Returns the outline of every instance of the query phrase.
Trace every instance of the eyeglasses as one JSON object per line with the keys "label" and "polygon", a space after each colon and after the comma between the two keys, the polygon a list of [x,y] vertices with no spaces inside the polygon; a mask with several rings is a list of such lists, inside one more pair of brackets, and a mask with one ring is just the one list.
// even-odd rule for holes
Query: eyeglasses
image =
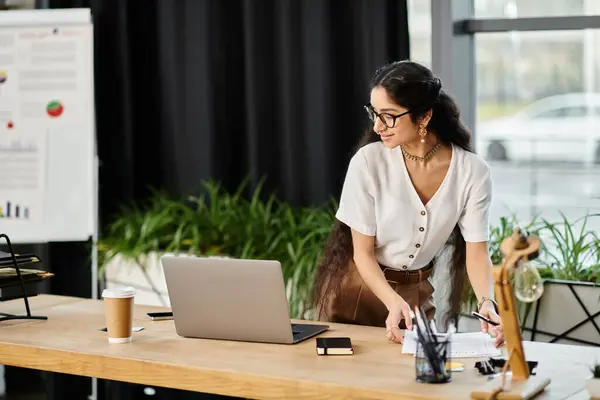
{"label": "eyeglasses", "polygon": [[396,121],[396,119],[410,113],[410,110],[409,110],[397,115],[392,115],[388,113],[378,113],[369,105],[365,105],[364,107],[371,121],[375,124],[375,119],[377,118],[388,128],[394,128]]}

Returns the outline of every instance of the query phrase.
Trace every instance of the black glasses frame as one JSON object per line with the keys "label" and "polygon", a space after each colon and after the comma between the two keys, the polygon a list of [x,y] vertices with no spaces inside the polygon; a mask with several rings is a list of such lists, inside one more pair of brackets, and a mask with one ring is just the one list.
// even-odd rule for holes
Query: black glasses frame
{"label": "black glasses frame", "polygon": [[[371,121],[375,124],[375,118],[379,118],[380,121],[388,128],[393,128],[396,123],[396,119],[410,113],[412,111],[408,110],[398,115],[394,115],[387,113],[377,113],[371,105],[365,105],[364,107]],[[391,126],[385,122],[384,116],[392,118],[392,122]]]}

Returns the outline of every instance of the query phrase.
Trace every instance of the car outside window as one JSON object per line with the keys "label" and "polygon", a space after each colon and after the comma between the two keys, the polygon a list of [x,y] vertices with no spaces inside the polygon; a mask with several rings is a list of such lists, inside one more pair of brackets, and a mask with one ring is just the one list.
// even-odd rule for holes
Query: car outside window
{"label": "car outside window", "polygon": [[575,106],[571,107],[564,107],[547,110],[540,113],[533,118],[557,118],[572,117],[570,118],[579,117],[584,117],[588,115],[588,108],[585,106]]}

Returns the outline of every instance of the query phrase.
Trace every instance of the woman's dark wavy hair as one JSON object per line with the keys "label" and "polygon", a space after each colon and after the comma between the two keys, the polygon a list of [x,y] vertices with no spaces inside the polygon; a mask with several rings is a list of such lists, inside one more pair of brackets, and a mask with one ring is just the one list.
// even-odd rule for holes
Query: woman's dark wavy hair
{"label": "woman's dark wavy hair", "polygon": [[[433,131],[443,143],[455,145],[467,151],[472,152],[470,133],[461,122],[457,104],[441,87],[441,81],[427,68],[417,63],[409,61],[398,61],[386,65],[376,71],[370,83],[371,89],[378,87],[384,88],[392,99],[399,105],[410,111],[411,119],[416,123],[431,109],[432,115],[427,126],[428,131]],[[315,274],[313,300],[318,319],[327,319],[327,305],[332,297],[338,294],[341,288],[341,282],[353,257],[353,247],[350,227],[336,220],[325,246]],[[466,291],[466,243],[457,225],[454,229],[446,245],[452,248],[450,272],[451,280],[451,289],[448,312],[443,316],[443,324],[446,325],[451,321],[456,324]],[[368,144],[382,140],[370,127],[360,141],[355,151]]]}

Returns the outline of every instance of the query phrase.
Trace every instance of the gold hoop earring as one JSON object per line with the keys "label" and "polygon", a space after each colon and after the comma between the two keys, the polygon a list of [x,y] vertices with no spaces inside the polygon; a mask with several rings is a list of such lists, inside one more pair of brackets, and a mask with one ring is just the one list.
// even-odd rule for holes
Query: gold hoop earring
{"label": "gold hoop earring", "polygon": [[419,129],[419,135],[421,138],[421,143],[424,143],[425,141],[425,136],[427,135],[427,131],[424,125],[421,125]]}

